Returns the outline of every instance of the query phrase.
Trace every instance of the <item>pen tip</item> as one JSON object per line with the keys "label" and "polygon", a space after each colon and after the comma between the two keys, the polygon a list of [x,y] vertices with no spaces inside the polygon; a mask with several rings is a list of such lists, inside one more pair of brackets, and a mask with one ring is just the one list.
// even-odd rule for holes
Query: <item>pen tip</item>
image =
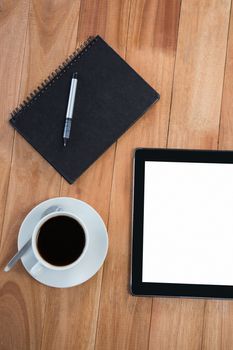
{"label": "pen tip", "polygon": [[64,139],[64,147],[66,147],[67,141],[66,143],[66,139]]}
{"label": "pen tip", "polygon": [[78,77],[78,73],[76,72],[72,74],[74,75],[72,77],[73,79],[77,79]]}
{"label": "pen tip", "polygon": [[9,265],[5,266],[4,271],[4,272],[8,272],[10,270],[8,266]]}

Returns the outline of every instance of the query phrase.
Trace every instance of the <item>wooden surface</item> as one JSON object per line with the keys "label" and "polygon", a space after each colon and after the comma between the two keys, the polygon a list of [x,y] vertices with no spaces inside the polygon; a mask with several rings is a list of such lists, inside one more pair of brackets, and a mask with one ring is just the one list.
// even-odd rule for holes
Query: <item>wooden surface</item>
{"label": "wooden surface", "polygon": [[[232,101],[233,81],[233,16],[231,0],[48,0],[0,0],[0,113],[0,327],[0,350],[54,349],[109,350],[160,350],[233,349],[233,301],[172,299],[132,297],[129,292],[130,236],[132,168],[132,155],[135,147],[165,147],[215,149],[233,149],[233,105]],[[66,183],[43,158],[32,149],[8,124],[9,114],[31,90],[88,36],[98,33],[161,94],[161,100],[150,110],[71,186]],[[92,279],[80,286],[65,290],[48,288],[34,281],[19,264],[9,273],[4,273],[2,268],[15,251],[18,230],[24,217],[37,203],[54,196],[71,196],[88,202],[101,214],[108,228],[110,244],[108,255],[103,267]]]}

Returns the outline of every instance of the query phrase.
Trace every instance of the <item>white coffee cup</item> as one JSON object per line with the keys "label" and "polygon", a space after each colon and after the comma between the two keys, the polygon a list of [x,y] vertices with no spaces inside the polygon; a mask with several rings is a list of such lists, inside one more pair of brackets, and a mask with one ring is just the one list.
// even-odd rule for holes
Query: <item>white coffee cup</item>
{"label": "white coffee cup", "polygon": [[[35,276],[42,272],[44,268],[56,271],[62,271],[70,269],[77,265],[83,258],[86,253],[89,243],[89,236],[88,231],[85,225],[81,219],[75,214],[64,211],[55,211],[43,217],[40,220],[35,227],[33,231],[31,241],[32,239],[32,249],[34,254],[37,261],[30,269],[30,273]],[[75,261],[67,265],[61,266],[57,266],[50,263],[43,258],[40,253],[37,246],[37,239],[41,228],[44,223],[50,219],[57,216],[64,216],[69,217],[75,220],[79,223],[83,229],[85,236],[85,245],[83,250],[81,254]]]}

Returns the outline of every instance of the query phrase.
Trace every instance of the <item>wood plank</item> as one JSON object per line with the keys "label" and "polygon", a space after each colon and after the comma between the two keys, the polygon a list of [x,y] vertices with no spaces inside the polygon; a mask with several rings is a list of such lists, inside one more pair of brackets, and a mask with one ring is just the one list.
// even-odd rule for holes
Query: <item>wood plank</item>
{"label": "wood plank", "polygon": [[221,337],[221,348],[219,349],[227,350],[231,350],[233,347],[233,334],[232,330],[233,324],[233,302],[231,301],[227,301],[229,302],[224,301],[222,307],[223,307],[222,314],[222,318]]}
{"label": "wood plank", "polygon": [[180,1],[132,1],[127,50],[127,61],[153,86],[161,93],[161,101],[155,106],[124,135],[120,139],[117,144],[116,157],[114,168],[109,224],[110,244],[109,253],[104,268],[96,345],[96,349],[147,349],[148,345],[152,298],[139,298],[131,296],[129,292],[130,235],[131,203],[132,173],[132,157],[134,148],[142,146],[166,146],[166,139],[169,116],[177,34],[180,6]]}
{"label": "wood plank", "polygon": [[221,117],[220,129],[219,136],[219,149],[226,149],[233,150],[233,117],[232,119],[233,111],[232,97],[233,85],[233,79],[232,75],[233,67],[233,10],[231,10],[230,28],[229,29],[228,44],[226,62],[224,85],[222,100]]}
{"label": "wood plank", "polygon": [[[165,299],[153,299],[153,311],[152,316],[149,349],[179,349],[180,344],[181,342],[184,349],[200,349],[202,340],[199,333],[202,331],[203,321],[203,315],[202,311],[199,307],[199,300]],[[193,332],[192,329],[193,324],[197,324],[199,328],[199,332]],[[175,326],[179,324],[179,328]]]}
{"label": "wood plank", "polygon": [[[6,203],[12,152],[13,146],[14,132],[8,123],[9,115],[12,110],[18,103],[24,53],[28,20],[29,5],[29,1],[19,0],[16,7],[14,1],[2,1],[0,5],[0,48],[1,54],[0,77],[0,93],[1,97],[0,112],[0,172],[1,176],[0,187],[0,239],[1,235]],[[24,302],[21,308],[19,302],[22,300],[20,290],[12,288],[10,281],[7,285],[0,283],[0,348],[4,349],[12,348],[14,337],[18,338],[18,345],[22,350],[22,343],[19,338],[20,332],[14,327],[14,323],[23,322]],[[5,263],[3,249],[0,250],[1,262],[1,269]],[[16,318],[13,317],[8,304],[12,305],[16,312]],[[25,328],[24,338],[28,336],[28,330]],[[16,330],[14,335],[11,330],[13,328]],[[15,298],[15,296],[19,291],[19,295]]]}
{"label": "wood plank", "polygon": [[173,102],[171,112],[171,118],[169,132],[169,147],[198,148],[204,148],[209,149],[217,147],[218,133],[225,59],[230,7],[230,1],[204,0],[200,6],[199,2],[195,0],[190,1],[184,0],[182,3],[182,7],[177,56],[177,61],[175,72],[173,95]]}
{"label": "wood plank", "polygon": [[[176,342],[175,340],[178,336],[178,331],[177,327],[173,327],[174,324],[179,324],[181,316],[181,309],[182,299],[174,301],[176,302],[171,302],[171,300],[167,298],[168,299],[155,298],[157,299],[153,299],[153,309],[151,321],[152,328],[151,326],[149,345],[149,349],[159,349],[157,350],[164,349],[176,349]],[[167,332],[169,327],[169,333]]]}
{"label": "wood plank", "polygon": [[205,350],[218,350],[222,348],[222,315],[223,311],[224,301],[217,301],[214,300],[206,302],[206,307],[205,307],[203,327],[202,344],[202,349]]}
{"label": "wood plank", "polygon": [[4,215],[9,179],[14,133],[8,122],[10,113],[18,103],[23,60],[28,19],[29,4],[29,0],[21,0],[15,5],[14,1],[2,1],[0,5],[0,49],[2,53],[1,57],[0,76],[0,94],[2,98],[0,106],[0,172],[1,176],[0,187],[0,230],[2,230],[3,219]]}
{"label": "wood plank", "polygon": [[[216,1],[204,0],[201,5],[195,0],[183,0],[182,3],[177,52],[172,101],[168,143],[168,147],[193,148],[216,148],[217,143],[224,70],[230,8],[230,1]],[[202,345],[206,348],[209,331],[208,321],[210,313],[214,317],[212,330],[216,330],[219,323],[219,308],[215,308],[216,313],[211,311],[211,306],[208,301],[183,299],[180,305],[180,300],[170,300],[176,312],[169,320],[165,319],[164,312],[156,315],[156,307],[154,303],[151,327],[150,349],[166,349],[172,344],[172,349],[200,349]],[[219,341],[214,341],[214,346],[208,349],[216,348]],[[160,338],[161,331],[167,337]],[[178,303],[178,308],[174,307],[175,303]],[[203,335],[203,324],[205,336]],[[204,312],[206,304],[206,313]]]}
{"label": "wood plank", "polygon": [[[204,332],[203,336],[204,344],[206,344],[206,349],[217,349],[230,350],[233,346],[233,334],[232,330],[233,324],[233,301],[221,301],[209,305],[209,315],[206,315],[205,320],[207,331]],[[229,31],[227,52],[225,70],[224,85],[223,90],[221,114],[221,120],[219,134],[219,149],[226,149],[233,150],[233,121],[232,117],[233,113],[232,97],[231,92],[233,89],[233,80],[232,76],[233,62],[233,12],[231,7],[231,14]]]}
{"label": "wood plank", "polygon": [[[81,349],[85,350],[94,348],[102,275],[102,269],[93,278],[82,285],[66,290],[50,290],[49,295],[46,322],[44,330],[43,345],[44,349]],[[126,46],[127,32],[129,13],[129,1],[111,1],[103,0],[99,1],[87,0],[81,4],[78,37],[78,43],[84,40],[90,35],[99,34],[124,57]],[[61,195],[74,197],[86,201],[91,205],[99,212],[106,224],[108,223],[109,202],[110,198],[113,165],[115,150],[115,145],[114,145],[99,159],[71,186],[64,181],[62,181]],[[54,328],[53,319],[58,320]]]}
{"label": "wood plank", "polygon": [[185,300],[177,299],[173,299],[163,300],[158,303],[154,298],[153,305],[151,327],[150,336],[149,349],[190,349],[192,350],[201,349],[202,339],[203,318],[204,306],[205,301],[184,299]]}
{"label": "wood plank", "polygon": [[[27,35],[21,90],[21,99],[56,67],[68,54],[74,50],[76,42],[79,9],[80,3],[76,2],[67,7],[67,1],[39,1],[33,0],[30,5],[29,24]],[[61,178],[56,172],[20,135],[16,134],[13,155],[6,209],[2,237],[2,254],[5,261],[16,251],[16,244],[18,229],[24,216],[34,205],[43,200],[59,194]],[[19,263],[10,273],[0,272],[1,295],[3,312],[0,319],[4,325],[4,335],[7,348],[17,349],[40,349],[47,288],[39,284],[28,275]]]}

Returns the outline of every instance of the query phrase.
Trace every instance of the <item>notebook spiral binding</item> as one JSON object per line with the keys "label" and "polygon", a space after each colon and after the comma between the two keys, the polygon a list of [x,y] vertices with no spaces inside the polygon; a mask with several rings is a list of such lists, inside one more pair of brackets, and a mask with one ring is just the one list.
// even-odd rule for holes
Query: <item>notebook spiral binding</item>
{"label": "notebook spiral binding", "polygon": [[49,85],[57,78],[59,74],[71,64],[72,64],[72,61],[80,57],[83,53],[87,51],[90,46],[96,41],[98,37],[91,36],[84,42],[69,56],[58,66],[58,68],[53,71],[45,80],[39,85],[21,102],[19,106],[18,106],[12,111],[10,115],[12,120],[14,121],[17,114],[18,114],[25,108],[34,100],[38,97],[38,95],[48,88]]}

